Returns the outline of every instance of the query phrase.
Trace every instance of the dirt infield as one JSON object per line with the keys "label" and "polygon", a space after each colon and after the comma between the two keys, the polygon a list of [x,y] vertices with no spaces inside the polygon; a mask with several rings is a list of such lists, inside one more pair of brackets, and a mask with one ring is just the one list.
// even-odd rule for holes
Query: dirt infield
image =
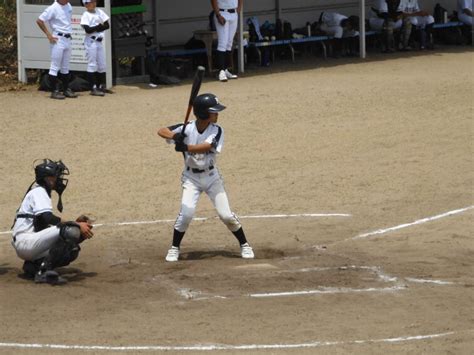
{"label": "dirt infield", "polygon": [[[156,135],[157,128],[183,120],[191,85],[153,89],[144,86],[116,86],[116,93],[99,99],[85,94],[75,100],[55,101],[30,87],[25,91],[0,93],[2,111],[0,185],[0,353],[31,354],[134,353],[317,354],[443,353],[470,354],[474,346],[474,330],[473,153],[473,52],[461,47],[414,55],[374,56],[372,61],[311,62],[265,73],[256,71],[226,85],[207,78],[200,91],[216,93],[228,108],[218,117],[225,132],[225,146],[218,162],[233,209],[240,217],[257,256],[255,260],[241,260],[235,239],[218,219],[208,198],[202,195],[196,216],[208,218],[193,222],[182,244],[182,261],[170,264],[163,260],[171,240],[172,223],[179,209],[182,157]],[[33,178],[32,161],[45,157],[64,160],[72,172],[64,197],[64,216],[75,217],[85,211],[97,217],[96,237],[85,243],[78,261],[59,270],[70,283],[60,287],[37,285],[21,277],[21,261],[15,256],[8,231],[17,206]]]}

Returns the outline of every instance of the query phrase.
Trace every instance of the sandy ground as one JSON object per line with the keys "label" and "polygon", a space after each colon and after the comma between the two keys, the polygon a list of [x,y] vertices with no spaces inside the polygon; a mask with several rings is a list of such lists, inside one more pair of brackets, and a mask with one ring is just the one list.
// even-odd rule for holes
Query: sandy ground
{"label": "sandy ground", "polygon": [[[241,260],[235,239],[218,219],[208,198],[202,196],[196,216],[209,219],[193,222],[182,244],[182,261],[171,264],[163,260],[171,240],[172,222],[179,209],[182,157],[155,134],[159,127],[183,121],[191,85],[153,89],[144,85],[115,87],[115,94],[100,98],[83,94],[77,99],[58,102],[30,87],[26,91],[1,93],[0,236],[0,354],[112,353],[203,353],[207,349],[224,354],[383,354],[469,354],[474,347],[473,150],[473,52],[463,46],[418,54],[385,56],[373,54],[370,60],[343,60],[299,59],[299,64],[252,70],[241,79],[223,84],[207,78],[201,92],[215,92],[228,108],[218,119],[225,132],[225,145],[218,164],[225,181],[232,208],[240,216],[288,214],[348,214],[344,216],[265,218],[241,218],[257,259]],[[21,277],[21,262],[15,255],[8,232],[14,213],[33,177],[33,160],[46,157],[63,160],[71,170],[69,185],[63,197],[65,218],[91,212],[97,219],[96,236],[84,244],[79,260],[60,271],[70,283],[60,287],[37,285]],[[426,222],[359,238],[354,237],[420,220]],[[118,226],[118,222],[157,221],[161,222]],[[430,220],[422,219],[461,209],[465,210]],[[37,344],[44,347],[24,348],[25,344]],[[82,349],[76,346],[104,346]],[[47,348],[54,343],[64,347]]]}

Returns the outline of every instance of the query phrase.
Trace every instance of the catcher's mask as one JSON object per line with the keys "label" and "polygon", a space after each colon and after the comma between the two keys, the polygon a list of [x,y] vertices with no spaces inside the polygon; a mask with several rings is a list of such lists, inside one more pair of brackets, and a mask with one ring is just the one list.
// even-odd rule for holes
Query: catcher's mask
{"label": "catcher's mask", "polygon": [[[61,197],[62,194],[66,188],[68,183],[68,179],[63,176],[69,175],[69,170],[66,166],[61,160],[55,161],[48,159],[43,159],[42,163],[35,166],[35,179],[36,183],[44,187],[49,193],[51,189],[53,189],[58,193],[59,197],[58,206],[57,206],[59,211],[62,212],[63,207]],[[52,188],[48,186],[45,178],[51,176],[56,176],[56,183]]]}
{"label": "catcher's mask", "polygon": [[216,113],[221,111],[225,109],[226,107],[219,103],[218,98],[214,95],[210,93],[208,93],[197,96],[193,104],[193,110],[194,114],[198,119],[202,119],[204,120],[209,118],[209,113]]}

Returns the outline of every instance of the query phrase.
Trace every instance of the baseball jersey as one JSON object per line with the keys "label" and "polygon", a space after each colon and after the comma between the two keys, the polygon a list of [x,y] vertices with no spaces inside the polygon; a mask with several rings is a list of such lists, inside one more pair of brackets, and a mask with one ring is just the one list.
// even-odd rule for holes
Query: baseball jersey
{"label": "baseball jersey", "polygon": [[322,18],[322,22],[331,27],[334,26],[340,26],[341,21],[348,18],[348,17],[338,13],[330,12],[324,12]]}
{"label": "baseball jersey", "polygon": [[401,0],[399,8],[400,10],[401,11],[405,13],[414,13],[420,11],[419,5],[418,4],[418,0]]}
{"label": "baseball jersey", "polygon": [[217,3],[218,7],[221,9],[236,9],[238,6],[238,0],[218,0]]}
{"label": "baseball jersey", "polygon": [[48,23],[52,30],[61,33],[72,34],[71,16],[72,18],[72,7],[70,3],[65,4],[67,5],[62,5],[57,2],[55,2],[47,8],[45,10],[39,17],[40,20]]}
{"label": "baseball jersey", "polygon": [[458,12],[461,13],[465,9],[469,9],[471,12],[472,10],[473,5],[472,4],[472,0],[458,0]]}
{"label": "baseball jersey", "polygon": [[[184,155],[185,164],[187,167],[199,169],[207,169],[211,166],[216,166],[216,155],[222,151],[224,140],[224,133],[222,128],[216,124],[212,123],[208,126],[204,132],[199,133],[196,126],[196,121],[191,121],[186,126],[185,131],[186,137],[183,143],[190,145],[195,145],[203,143],[208,143],[212,145],[212,149],[205,153],[195,153],[185,152]],[[178,133],[181,132],[183,124],[179,124],[168,128],[174,133]],[[174,143],[174,140],[168,140],[168,143]]]}
{"label": "baseball jersey", "polygon": [[[17,210],[17,215],[22,214],[34,215],[35,216],[47,212],[51,212],[53,211],[51,198],[48,194],[45,188],[39,185],[34,185],[32,189],[27,193],[22,202],[18,211]],[[13,229],[13,236],[25,232],[34,232],[33,218],[18,218],[15,223]]]}
{"label": "baseball jersey", "polygon": [[[103,10],[96,8],[94,12],[85,11],[82,16],[81,19],[81,25],[85,25],[91,27],[98,26],[96,25],[102,24],[109,20],[109,17]],[[97,36],[101,37],[103,32],[104,31],[101,32],[89,33],[86,33],[86,37]]]}

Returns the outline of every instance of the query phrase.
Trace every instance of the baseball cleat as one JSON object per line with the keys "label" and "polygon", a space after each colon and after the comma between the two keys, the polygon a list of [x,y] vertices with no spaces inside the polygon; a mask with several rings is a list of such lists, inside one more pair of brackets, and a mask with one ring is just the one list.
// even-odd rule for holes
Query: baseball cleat
{"label": "baseball cleat", "polygon": [[65,97],[62,93],[57,90],[54,90],[51,94],[51,98],[53,99],[57,99],[61,100],[65,99]]}
{"label": "baseball cleat", "polygon": [[168,251],[167,255],[165,259],[169,262],[174,262],[178,261],[180,251],[178,247],[172,246]]}
{"label": "baseball cleat", "polygon": [[241,254],[242,258],[247,259],[253,259],[254,257],[254,253],[252,247],[247,243],[241,245]]}
{"label": "baseball cleat", "polygon": [[105,93],[102,91],[96,88],[93,88],[90,93],[90,95],[95,96],[105,96]]}
{"label": "baseball cleat", "polygon": [[228,79],[225,71],[223,70],[222,69],[219,73],[218,77],[219,81],[223,82],[227,82]]}
{"label": "baseball cleat", "polygon": [[36,274],[34,279],[35,283],[47,283],[53,285],[57,285],[64,284],[68,281],[67,280],[61,277],[56,271],[52,270],[49,270],[45,271],[40,271]]}
{"label": "baseball cleat", "polygon": [[237,75],[233,74],[227,69],[224,71],[227,78],[228,79],[237,79],[238,77]]}
{"label": "baseball cleat", "polygon": [[68,88],[68,89],[64,91],[64,96],[68,98],[77,98],[78,96],[75,92]]}

